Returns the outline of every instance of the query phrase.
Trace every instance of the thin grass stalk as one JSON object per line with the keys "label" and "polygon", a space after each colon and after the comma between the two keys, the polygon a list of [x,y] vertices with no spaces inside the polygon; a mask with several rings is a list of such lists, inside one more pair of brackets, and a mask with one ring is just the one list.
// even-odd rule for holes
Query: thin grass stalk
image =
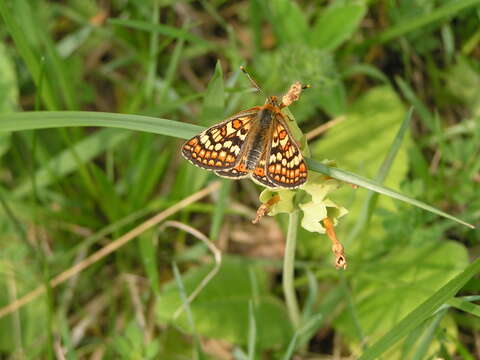
{"label": "thin grass stalk", "polygon": [[299,328],[300,324],[300,313],[294,285],[294,273],[295,253],[297,236],[297,232],[299,220],[299,211],[294,211],[289,216],[286,244],[283,267],[283,290],[288,312],[291,322],[295,329]]}

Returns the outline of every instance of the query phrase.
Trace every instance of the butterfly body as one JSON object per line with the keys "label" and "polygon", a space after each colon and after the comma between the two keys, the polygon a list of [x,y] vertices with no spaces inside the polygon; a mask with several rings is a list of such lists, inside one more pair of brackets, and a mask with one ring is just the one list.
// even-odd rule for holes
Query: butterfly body
{"label": "butterfly body", "polygon": [[209,128],[186,142],[182,148],[182,155],[193,164],[202,168],[213,171],[219,176],[236,179],[244,178],[249,176],[256,182],[270,188],[298,188],[307,180],[307,169],[298,145],[288,129],[287,119],[281,110],[285,105],[279,103],[277,97],[270,95],[264,105],[242,111],[222,122]]}
{"label": "butterfly body", "polygon": [[252,125],[251,131],[253,135],[250,142],[246,156],[246,166],[247,170],[254,170],[262,154],[265,150],[265,146],[269,139],[268,137],[270,128],[274,119],[274,112],[266,108],[258,112],[257,118]]}

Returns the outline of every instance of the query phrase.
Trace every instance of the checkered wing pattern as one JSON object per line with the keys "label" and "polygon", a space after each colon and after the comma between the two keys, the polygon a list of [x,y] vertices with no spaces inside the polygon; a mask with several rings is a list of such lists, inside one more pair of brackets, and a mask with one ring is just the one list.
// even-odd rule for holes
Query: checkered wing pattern
{"label": "checkered wing pattern", "polygon": [[246,167],[245,163],[246,157],[244,154],[236,166],[230,169],[218,171],[214,171],[216,175],[226,178],[236,179],[246,178],[250,174]]}
{"label": "checkered wing pattern", "polygon": [[270,150],[268,156],[267,163],[265,167],[265,174],[269,181],[274,184],[274,187],[287,188],[296,188],[302,185],[307,180],[307,168],[298,145],[288,129],[282,118],[277,117],[273,123]]}
{"label": "checkered wing pattern", "polygon": [[276,184],[269,180],[266,173],[267,160],[269,152],[268,150],[270,145],[268,144],[267,148],[262,154],[262,156],[258,162],[256,168],[252,171],[251,176],[253,180],[261,185],[271,188],[275,188],[278,187]]}
{"label": "checkered wing pattern", "polygon": [[[258,112],[258,108],[253,108],[237,114],[221,123],[211,127],[186,142],[182,148],[182,155],[188,160],[195,165],[208,170],[221,170],[223,171],[233,169],[239,164],[242,151],[241,151],[254,119]],[[241,176],[233,176],[237,174],[233,170],[225,175],[220,173],[221,176],[234,177],[243,177]],[[232,174],[232,176],[227,175]]]}

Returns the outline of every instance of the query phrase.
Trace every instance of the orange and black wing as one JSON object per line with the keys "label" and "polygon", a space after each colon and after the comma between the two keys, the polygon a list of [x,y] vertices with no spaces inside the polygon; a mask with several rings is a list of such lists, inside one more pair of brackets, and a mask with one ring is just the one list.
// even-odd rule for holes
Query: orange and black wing
{"label": "orange and black wing", "polygon": [[258,162],[255,169],[251,172],[251,177],[253,180],[261,185],[271,188],[277,188],[278,186],[268,179],[266,172],[267,162],[268,157],[269,153],[268,148],[269,150],[269,144],[267,144],[266,148],[263,152],[261,157]]}
{"label": "orange and black wing", "polygon": [[231,169],[238,165],[240,158],[241,151],[253,122],[260,108],[253,108],[241,112],[222,122],[211,127],[184,143],[182,150],[182,155],[188,160],[195,165],[208,170],[226,170]]}
{"label": "orange and black wing", "polygon": [[270,153],[269,151],[265,172],[267,179],[277,187],[286,188],[296,188],[304,184],[307,179],[307,168],[299,147],[289,130],[283,119],[278,116],[274,122],[272,131]]}
{"label": "orange and black wing", "polygon": [[236,166],[230,169],[225,170],[215,171],[215,174],[222,177],[227,178],[235,179],[239,179],[247,177],[250,173],[246,168],[245,162],[246,158],[245,154],[242,154],[240,159]]}

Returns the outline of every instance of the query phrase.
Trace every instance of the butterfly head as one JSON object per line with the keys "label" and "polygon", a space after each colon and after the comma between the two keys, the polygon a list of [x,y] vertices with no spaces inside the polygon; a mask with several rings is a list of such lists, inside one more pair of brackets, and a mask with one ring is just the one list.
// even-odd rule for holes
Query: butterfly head
{"label": "butterfly head", "polygon": [[269,96],[266,101],[266,104],[269,104],[275,107],[278,107],[280,104],[277,96]]}

